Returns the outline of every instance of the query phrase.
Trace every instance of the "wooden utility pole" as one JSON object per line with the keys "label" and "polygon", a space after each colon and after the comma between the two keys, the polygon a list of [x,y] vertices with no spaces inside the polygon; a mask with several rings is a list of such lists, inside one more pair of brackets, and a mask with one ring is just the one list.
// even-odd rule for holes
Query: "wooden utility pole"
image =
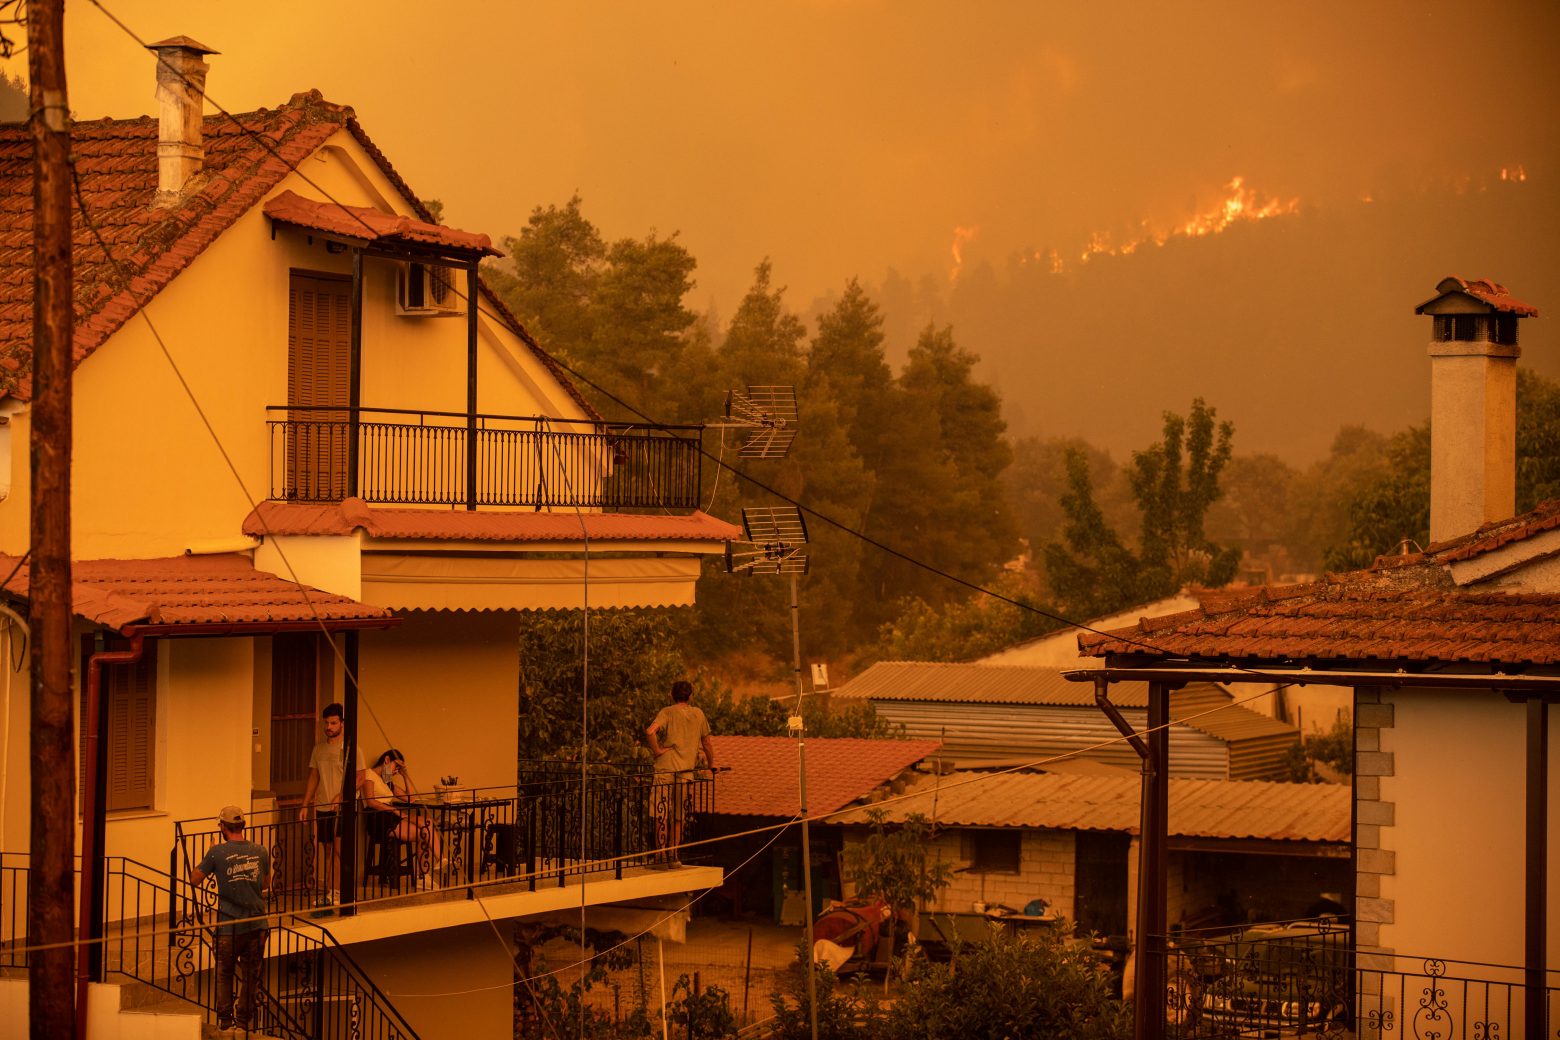
{"label": "wooden utility pole", "polygon": [[34,146],[33,249],[33,396],[30,443],[31,497],[31,553],[28,620],[31,631],[31,796],[27,939],[36,948],[29,958],[29,1015],[32,1040],[59,1040],[78,1036],[73,1003],[73,873],[75,810],[74,732],[70,660],[71,582],[69,509],[71,430],[72,291],[70,133],[64,56],[62,0],[27,0],[31,138]]}

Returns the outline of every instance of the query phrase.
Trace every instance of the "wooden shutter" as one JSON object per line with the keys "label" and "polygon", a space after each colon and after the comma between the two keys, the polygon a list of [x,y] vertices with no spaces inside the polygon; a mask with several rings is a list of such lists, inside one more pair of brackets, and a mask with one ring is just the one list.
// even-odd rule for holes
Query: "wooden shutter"
{"label": "wooden shutter", "polygon": [[[107,665],[102,668],[100,695],[107,701],[108,729],[101,736],[107,745],[106,810],[152,809],[155,805],[156,697],[156,640],[147,640],[144,645],[142,659],[134,664]],[[84,646],[82,675],[83,682],[79,712],[83,750],[86,724],[85,661],[91,650]],[[86,760],[83,754],[79,760],[78,790],[84,792],[86,780]],[[121,639],[109,642],[108,649],[124,649],[128,644]]]}
{"label": "wooden shutter", "polygon": [[298,410],[290,414],[292,424],[287,444],[288,497],[319,501],[338,501],[347,494],[346,454],[350,395],[351,280],[337,277],[291,272],[289,299],[289,326],[288,405]]}
{"label": "wooden shutter", "polygon": [[315,739],[315,716],[318,667],[318,638],[312,634],[280,634],[273,638],[271,674],[270,786],[275,793],[282,796],[301,795],[306,783],[310,757]]}

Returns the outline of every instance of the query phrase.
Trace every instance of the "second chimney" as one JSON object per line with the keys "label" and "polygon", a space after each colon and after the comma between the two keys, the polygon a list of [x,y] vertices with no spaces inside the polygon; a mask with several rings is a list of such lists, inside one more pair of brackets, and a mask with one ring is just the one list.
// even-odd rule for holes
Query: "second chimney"
{"label": "second chimney", "polygon": [[218,53],[185,36],[177,36],[146,46],[157,54],[156,96],[159,103],[158,196],[160,201],[176,200],[191,178],[201,171],[204,161],[203,134],[203,108],[205,79],[209,66],[202,60],[204,55]]}
{"label": "second chimney", "polygon": [[1537,315],[1537,309],[1513,297],[1497,282],[1449,277],[1437,283],[1437,296],[1416,308],[1416,313],[1432,315],[1431,368],[1431,497],[1430,538],[1432,543],[1470,533],[1486,522],[1505,519],[1515,514],[1515,422],[1519,319]]}

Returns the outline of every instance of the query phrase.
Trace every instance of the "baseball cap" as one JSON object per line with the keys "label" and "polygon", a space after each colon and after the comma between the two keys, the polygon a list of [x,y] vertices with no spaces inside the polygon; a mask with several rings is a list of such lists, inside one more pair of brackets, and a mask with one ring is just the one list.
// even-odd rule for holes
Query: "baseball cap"
{"label": "baseball cap", "polygon": [[237,806],[230,805],[221,809],[218,815],[219,821],[225,825],[242,827],[245,823],[243,811]]}

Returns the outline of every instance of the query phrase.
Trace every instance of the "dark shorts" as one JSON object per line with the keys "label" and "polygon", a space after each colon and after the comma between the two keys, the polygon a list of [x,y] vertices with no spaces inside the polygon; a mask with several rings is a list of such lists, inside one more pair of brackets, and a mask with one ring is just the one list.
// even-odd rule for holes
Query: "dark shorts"
{"label": "dark shorts", "polygon": [[316,841],[321,844],[333,843],[338,836],[338,813],[334,810],[315,810],[315,825]]}

